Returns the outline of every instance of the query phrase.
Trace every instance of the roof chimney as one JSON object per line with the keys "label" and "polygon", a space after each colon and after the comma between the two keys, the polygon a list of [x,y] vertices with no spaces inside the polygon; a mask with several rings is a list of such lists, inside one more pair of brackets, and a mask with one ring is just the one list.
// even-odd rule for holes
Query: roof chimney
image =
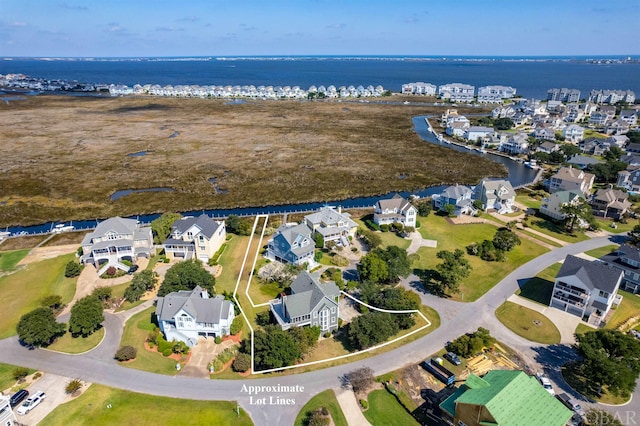
{"label": "roof chimney", "polygon": [[201,293],[202,300],[203,299],[207,299],[209,298],[208,291],[205,289],[203,289]]}
{"label": "roof chimney", "polygon": [[338,213],[341,214],[342,212],[342,207],[340,206],[338,206]]}

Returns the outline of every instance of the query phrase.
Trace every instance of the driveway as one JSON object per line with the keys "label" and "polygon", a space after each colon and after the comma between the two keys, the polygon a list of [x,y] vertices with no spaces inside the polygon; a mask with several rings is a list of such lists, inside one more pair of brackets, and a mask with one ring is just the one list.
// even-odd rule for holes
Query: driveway
{"label": "driveway", "polygon": [[407,249],[407,254],[413,254],[417,252],[420,247],[424,247],[437,248],[437,241],[435,240],[424,239],[418,231],[414,231],[408,235],[411,241],[410,245]]}

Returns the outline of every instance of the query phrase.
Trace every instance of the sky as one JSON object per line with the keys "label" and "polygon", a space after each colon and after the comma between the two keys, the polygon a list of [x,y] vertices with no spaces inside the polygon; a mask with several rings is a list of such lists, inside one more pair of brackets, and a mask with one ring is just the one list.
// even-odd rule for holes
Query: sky
{"label": "sky", "polygon": [[545,56],[582,55],[640,55],[640,44],[636,41],[640,20],[640,0],[308,0],[84,0],[0,0],[0,57],[99,57],[293,55],[390,55]]}

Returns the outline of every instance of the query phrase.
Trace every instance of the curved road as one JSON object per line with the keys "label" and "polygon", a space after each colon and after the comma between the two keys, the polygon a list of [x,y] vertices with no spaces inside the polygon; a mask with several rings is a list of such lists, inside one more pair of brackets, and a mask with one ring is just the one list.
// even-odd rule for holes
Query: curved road
{"label": "curved road", "polygon": [[[565,258],[566,254],[574,254],[620,241],[623,237],[596,238],[552,250],[520,267],[506,277],[482,297],[473,303],[460,303],[438,298],[422,293],[423,303],[436,309],[441,317],[441,326],[430,334],[394,350],[364,360],[311,372],[275,377],[235,380],[206,380],[153,374],[119,366],[112,357],[119,345],[125,321],[134,313],[149,306],[150,301],[129,312],[105,315],[105,328],[107,332],[104,341],[92,351],[79,355],[68,355],[39,349],[29,350],[19,345],[16,337],[0,340],[0,362],[27,366],[69,377],[148,394],[199,400],[235,400],[249,412],[255,424],[292,424],[301,407],[314,395],[326,389],[340,387],[340,377],[351,370],[364,366],[371,367],[377,376],[413,363],[420,362],[428,355],[440,349],[446,341],[482,326],[491,330],[492,335],[522,354],[528,364],[537,370],[541,364],[563,391],[571,391],[558,380],[560,360],[572,355],[568,347],[559,345],[547,346],[534,344],[514,334],[500,323],[494,315],[494,310],[518,289],[518,283],[531,277],[547,267]],[[276,390],[266,390],[251,397],[244,386],[304,386],[304,392],[280,392]],[[618,409],[623,418],[627,410],[640,411],[640,396],[627,405]],[[278,398],[296,400],[293,405],[277,405]],[[420,288],[409,280],[404,285]],[[260,400],[267,397],[266,405],[259,404]]]}

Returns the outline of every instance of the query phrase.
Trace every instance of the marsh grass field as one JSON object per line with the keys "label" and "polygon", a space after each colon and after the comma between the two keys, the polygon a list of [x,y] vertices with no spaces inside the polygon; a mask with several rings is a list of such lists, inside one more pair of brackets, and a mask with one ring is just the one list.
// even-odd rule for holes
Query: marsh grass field
{"label": "marsh grass field", "polygon": [[[351,102],[253,101],[229,104],[222,100],[188,98],[33,96],[23,100],[0,104],[0,140],[3,160],[0,164],[0,226],[34,224],[55,220],[89,219],[167,211],[182,211],[337,200],[450,183],[475,183],[483,176],[503,176],[507,173],[500,164],[424,142],[414,131],[411,118],[420,115],[441,113],[444,107]],[[110,197],[116,190],[168,188],[172,191],[133,193],[112,201]]]}

